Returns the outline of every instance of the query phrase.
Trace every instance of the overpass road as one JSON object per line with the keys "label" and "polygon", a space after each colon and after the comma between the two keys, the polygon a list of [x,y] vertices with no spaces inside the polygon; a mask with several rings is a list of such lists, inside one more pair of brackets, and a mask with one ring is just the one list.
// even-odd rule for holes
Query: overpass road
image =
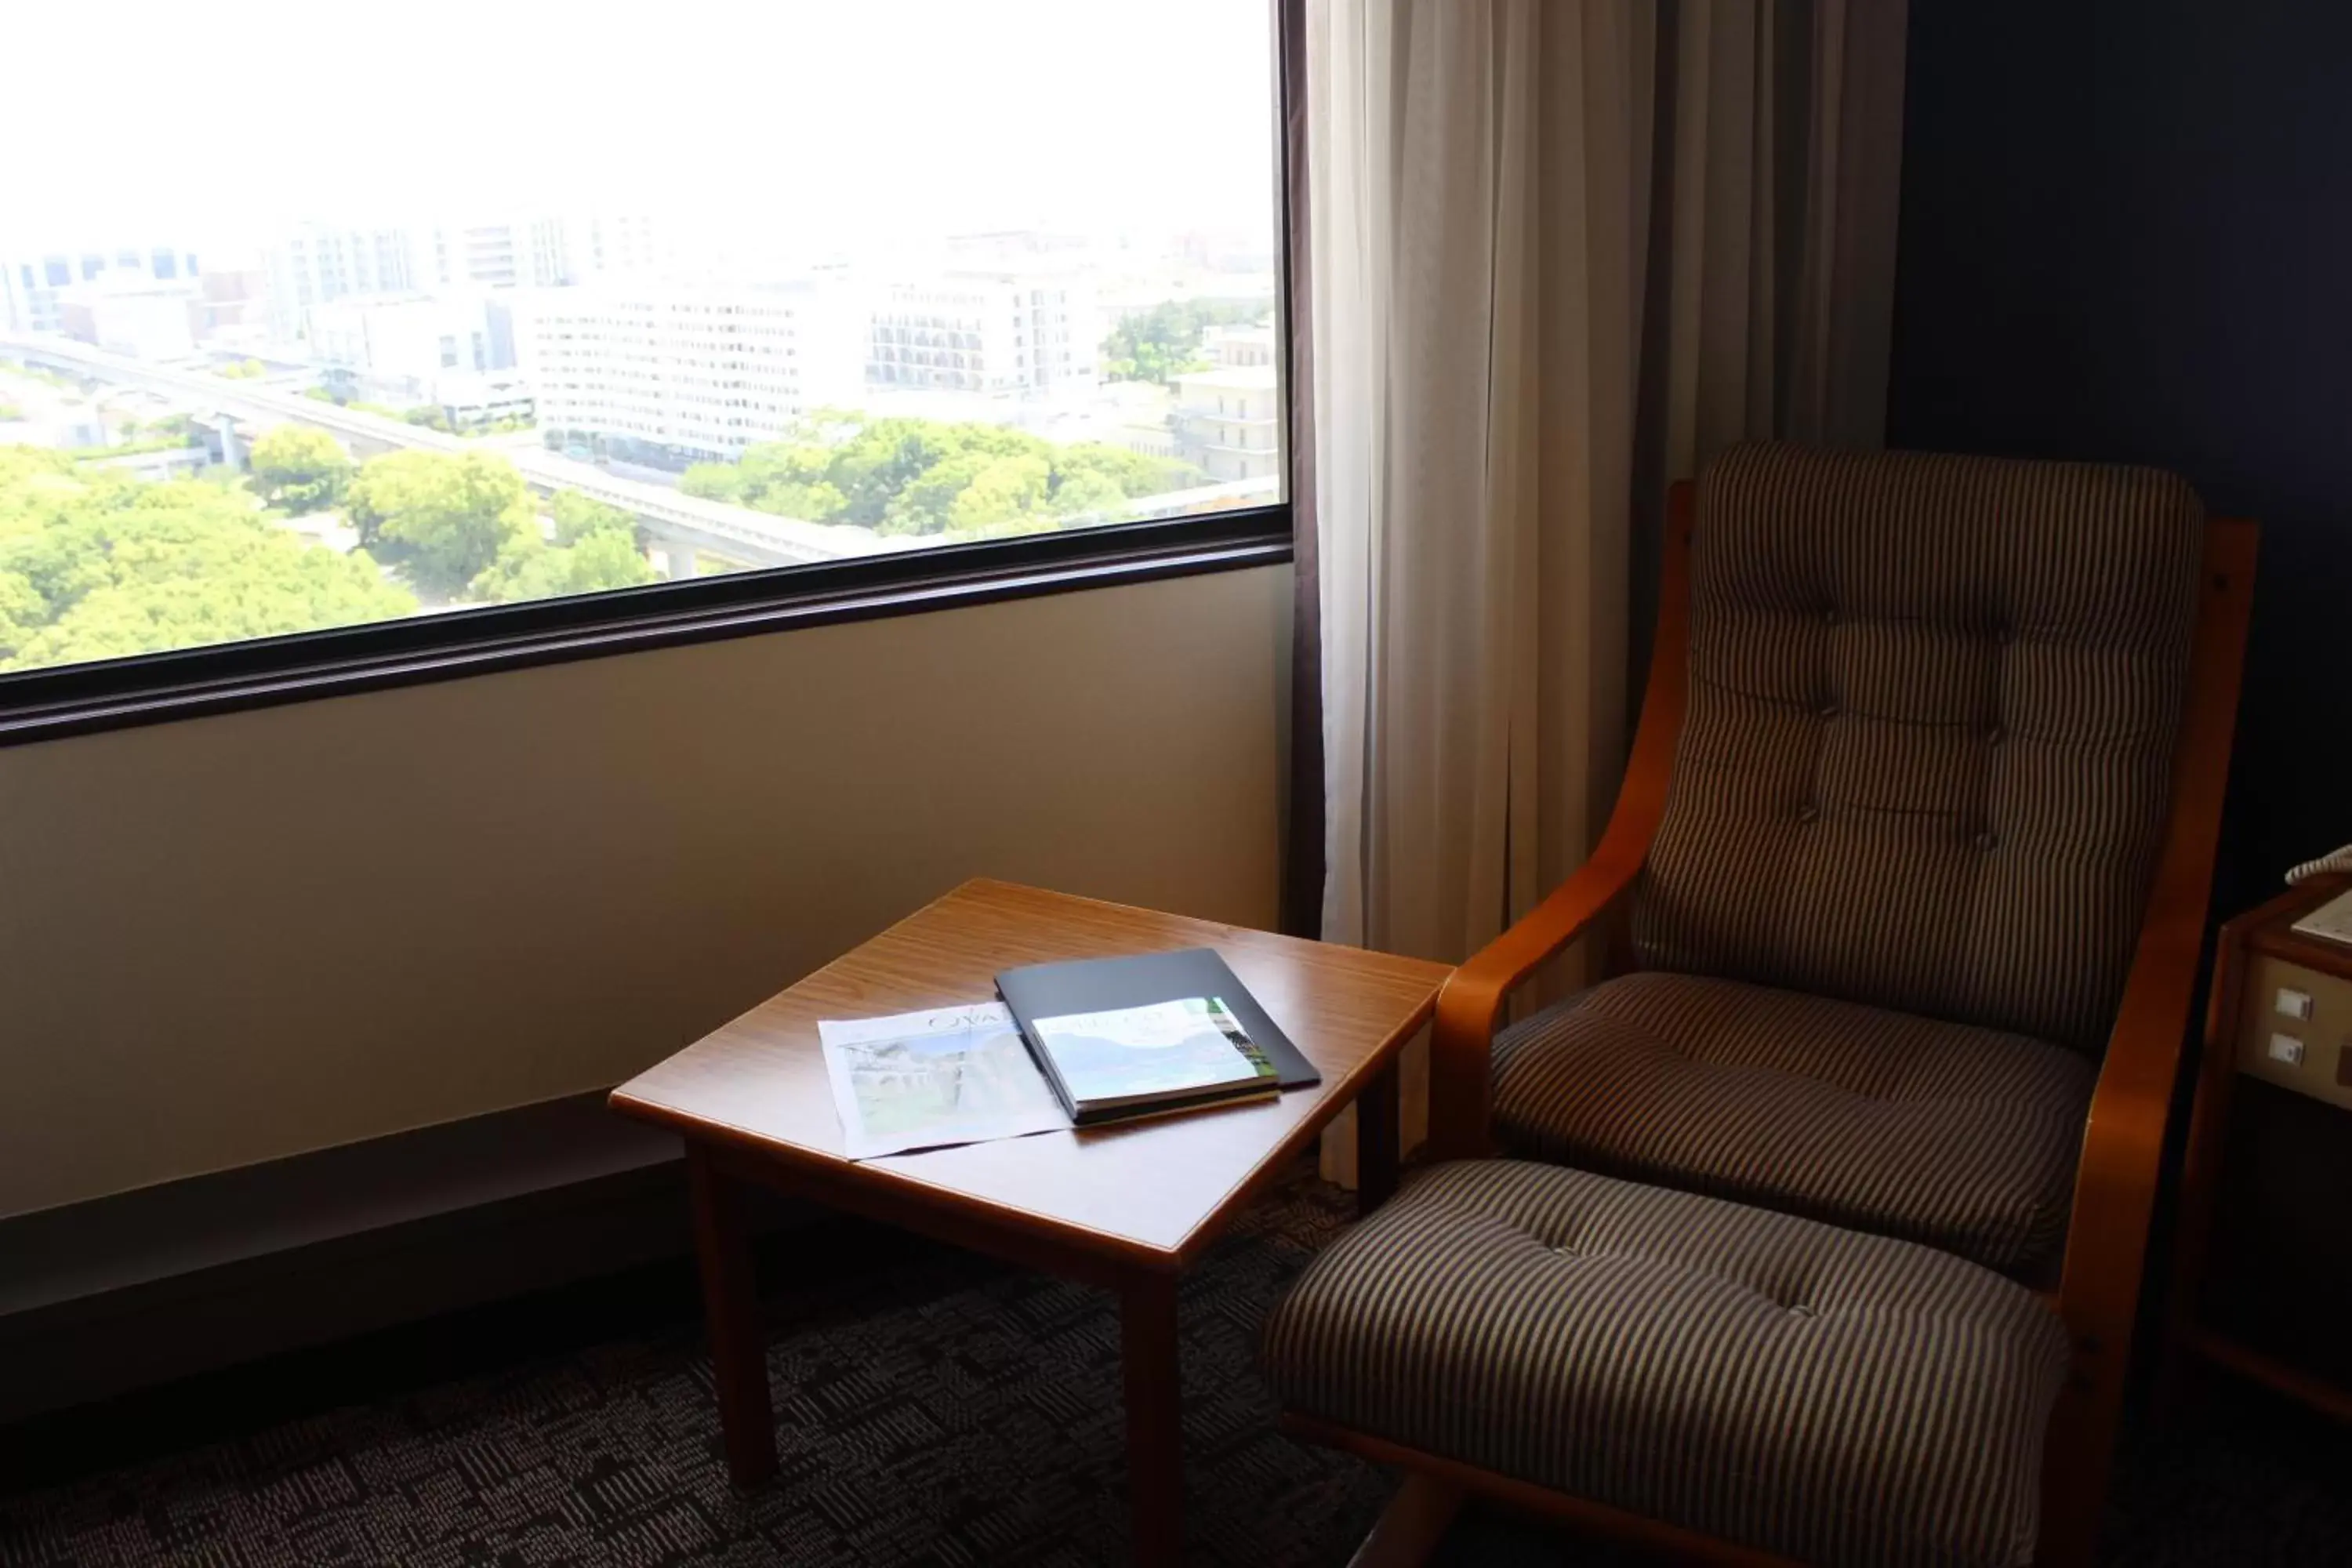
{"label": "overpass road", "polygon": [[226,380],[205,372],[156,364],[105,352],[77,342],[0,334],[0,351],[33,363],[194,402],[199,405],[261,424],[300,423],[384,449],[497,450],[512,461],[528,483],[543,493],[570,489],[631,512],[658,539],[694,545],[749,565],[761,567],[849,558],[892,548],[895,543],[865,528],[815,523],[694,497],[646,481],[617,478],[589,463],[541,449],[483,448],[458,437],[251,382]]}

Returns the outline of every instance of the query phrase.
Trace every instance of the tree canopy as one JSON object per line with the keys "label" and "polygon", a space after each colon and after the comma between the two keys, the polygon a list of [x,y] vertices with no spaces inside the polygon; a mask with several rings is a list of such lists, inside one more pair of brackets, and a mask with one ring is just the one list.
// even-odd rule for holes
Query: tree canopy
{"label": "tree canopy", "polygon": [[78,468],[62,455],[26,447],[0,447],[0,668],[28,668],[403,616],[417,608],[414,596],[389,582],[364,552],[343,556],[291,532],[240,489],[198,480],[152,483],[111,470]]}
{"label": "tree canopy", "polygon": [[349,483],[346,513],[364,546],[375,552],[427,598],[446,601],[468,595],[475,583],[509,550],[535,532],[535,516],[526,484],[509,461],[493,454],[405,449],[369,459]]}
{"label": "tree canopy", "polygon": [[1197,468],[1101,442],[1058,444],[1005,426],[827,411],[811,415],[780,440],[749,447],[737,464],[700,464],[688,469],[681,485],[688,493],[813,521],[864,525],[889,534],[992,536],[1052,529],[1087,513],[1200,481]]}
{"label": "tree canopy", "polygon": [[1119,321],[1100,344],[1105,376],[1111,380],[1150,381],[1171,385],[1178,374],[1209,366],[1198,351],[1207,327],[1256,322],[1269,318],[1272,305],[1266,301],[1196,300],[1166,301]]}
{"label": "tree canopy", "polygon": [[496,562],[471,584],[476,596],[505,602],[591,593],[640,585],[654,581],[656,575],[646,558],[633,517],[627,512],[573,491],[559,491],[551,500],[554,542],[549,543],[533,530],[509,541]]}
{"label": "tree canopy", "polygon": [[327,509],[338,502],[353,468],[351,460],[334,436],[314,427],[283,424],[266,432],[252,443],[248,460],[256,486],[267,502],[298,516]]}

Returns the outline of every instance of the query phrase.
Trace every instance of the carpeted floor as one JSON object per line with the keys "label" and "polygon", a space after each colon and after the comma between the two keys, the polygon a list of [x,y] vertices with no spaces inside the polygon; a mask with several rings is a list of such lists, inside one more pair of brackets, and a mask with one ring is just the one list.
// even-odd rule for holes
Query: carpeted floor
{"label": "carpeted floor", "polygon": [[[1087,1568],[1125,1560],[1117,1318],[1101,1294],[938,1249],[908,1246],[878,1265],[771,1293],[782,1482],[747,1498],[730,1491],[717,1456],[710,1384],[689,1321],[485,1375],[415,1387],[32,1491],[0,1487],[0,1562],[11,1564],[998,1564]],[[1257,1208],[1187,1283],[1182,1300],[1191,1531],[1194,1562],[1256,1568],[1345,1563],[1389,1491],[1388,1478],[1349,1458],[1293,1444],[1270,1431],[1271,1402],[1252,1369],[1256,1326],[1265,1307],[1352,1212],[1344,1196],[1302,1176]],[[2107,1561],[2135,1568],[2352,1563],[2352,1447],[2342,1429],[2263,1396],[2218,1388],[2193,1426],[2133,1444]],[[1619,1555],[1496,1516],[1472,1515],[1458,1524],[1441,1560],[1452,1568],[1615,1563]]]}

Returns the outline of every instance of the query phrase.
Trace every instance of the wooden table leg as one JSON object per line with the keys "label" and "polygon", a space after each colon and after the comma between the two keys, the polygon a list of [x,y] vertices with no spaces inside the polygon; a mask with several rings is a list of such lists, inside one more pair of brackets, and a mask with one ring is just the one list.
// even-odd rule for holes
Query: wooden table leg
{"label": "wooden table leg", "polygon": [[760,1327],[752,1256],[746,1226],[741,1185],[715,1167],[708,1149],[689,1139],[686,1150],[698,1253],[724,1447],[731,1479],[739,1487],[754,1487],[772,1478],[778,1469],[763,1337]]}
{"label": "wooden table leg", "polygon": [[1139,1277],[1122,1290],[1121,1317],[1128,1457],[1134,1559],[1139,1568],[1171,1568],[1182,1560],[1183,1485],[1176,1278],[1171,1274]]}
{"label": "wooden table leg", "polygon": [[1399,1067],[1394,1056],[1368,1079],[1355,1103],[1359,1215],[1368,1215],[1393,1194],[1399,1181],[1400,1135]]}

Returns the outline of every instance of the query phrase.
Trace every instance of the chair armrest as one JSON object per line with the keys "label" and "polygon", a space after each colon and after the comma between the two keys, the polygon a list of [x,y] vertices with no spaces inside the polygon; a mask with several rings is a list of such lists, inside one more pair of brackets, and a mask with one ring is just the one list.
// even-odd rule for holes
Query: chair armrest
{"label": "chair armrest", "polygon": [[1580,936],[1614,906],[1639,876],[1647,838],[1630,853],[1609,854],[1609,843],[1532,911],[1453,973],[1439,992],[1432,1034],[1430,1149],[1434,1159],[1472,1158],[1489,1152],[1490,1078],[1488,1056],[1496,1023],[1507,997],[1538,967]]}
{"label": "chair armrest", "polygon": [[1489,1054],[1494,1026],[1506,999],[1536,968],[1585,932],[1619,900],[1638,878],[1664,814],[1674,751],[1679,736],[1686,698],[1692,486],[1685,480],[1669,489],[1661,563],[1659,608],[1639,727],[1607,830],[1589,860],[1531,911],[1462,965],[1441,989],[1436,1006],[1431,1045],[1429,1152],[1435,1159],[1473,1158],[1490,1152],[1491,1078]]}
{"label": "chair armrest", "polygon": [[2130,1331],[2194,996],[2201,940],[2201,919],[2198,930],[2163,932],[2141,942],[2092,1100],[2078,1169],[2061,1292],[2062,1310],[2079,1338],[2103,1344]]}

